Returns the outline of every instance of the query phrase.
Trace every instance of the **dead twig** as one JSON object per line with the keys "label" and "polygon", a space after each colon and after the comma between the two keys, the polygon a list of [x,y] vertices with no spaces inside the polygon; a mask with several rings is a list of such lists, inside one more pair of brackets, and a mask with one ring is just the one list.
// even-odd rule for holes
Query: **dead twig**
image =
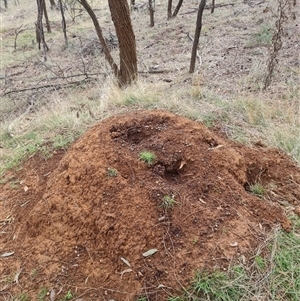
{"label": "dead twig", "polygon": [[48,88],[53,88],[57,90],[62,89],[60,88],[68,87],[81,84],[92,81],[96,81],[98,79],[94,78],[85,78],[85,79],[77,81],[69,82],[65,84],[49,84],[40,86],[36,86],[20,89],[13,90],[2,93],[0,96],[5,96],[11,94],[17,93],[34,90],[38,90]]}
{"label": "dead twig", "polygon": [[17,41],[18,35],[27,29],[28,28],[23,28],[23,26],[22,24],[19,28],[15,29],[15,36],[14,45],[14,49],[16,52],[17,45]]}
{"label": "dead twig", "polygon": [[[215,9],[216,8],[229,6],[233,6],[236,4],[234,3],[228,3],[226,4],[218,4],[206,5],[204,9],[209,10]],[[178,15],[184,15],[194,13],[198,11],[198,7],[196,8],[186,12],[181,13]],[[213,10],[212,13],[214,12]]]}

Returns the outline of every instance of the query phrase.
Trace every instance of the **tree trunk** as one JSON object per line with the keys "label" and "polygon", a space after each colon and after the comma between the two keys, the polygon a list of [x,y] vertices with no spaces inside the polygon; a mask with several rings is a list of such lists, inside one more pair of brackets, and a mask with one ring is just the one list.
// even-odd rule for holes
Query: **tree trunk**
{"label": "tree trunk", "polygon": [[63,0],[59,0],[60,8],[60,10],[62,18],[62,28],[64,36],[65,42],[66,47],[68,44],[68,40],[66,30],[66,24],[64,12],[62,1]]}
{"label": "tree trunk", "polygon": [[120,72],[118,77],[119,85],[124,86],[129,85],[136,80],[137,76],[137,63],[136,46],[135,37],[132,26],[130,17],[130,13],[128,4],[127,0],[108,0],[109,5],[111,13],[112,20],[114,24],[119,43],[120,67]]}
{"label": "tree trunk", "polygon": [[102,30],[100,26],[96,16],[94,12],[86,0],[78,0],[78,1],[85,9],[88,13],[93,22],[97,35],[103,50],[105,57],[112,69],[116,78],[119,78],[119,74],[120,72],[117,65],[114,61],[110,53],[110,51],[108,47],[102,32]]}
{"label": "tree trunk", "polygon": [[149,0],[148,3],[149,7],[150,19],[150,27],[154,27],[154,15],[155,7],[154,9],[155,4],[155,0]]}
{"label": "tree trunk", "polygon": [[190,73],[194,73],[195,68],[195,64],[197,52],[198,45],[201,31],[202,25],[202,17],[206,2],[206,0],[201,0],[201,3],[200,1],[198,12],[196,25],[195,34],[192,51],[191,57],[190,68]]}
{"label": "tree trunk", "polygon": [[41,49],[41,42],[43,45],[44,58],[45,62],[47,60],[46,53],[49,49],[45,41],[44,35],[42,17],[43,19],[43,1],[45,0],[37,0],[38,14],[36,25],[36,37],[38,44],[39,49]]}
{"label": "tree trunk", "polygon": [[215,5],[215,0],[212,0],[212,4],[211,13],[214,13]]}
{"label": "tree trunk", "polygon": [[45,0],[43,0],[42,3],[43,7],[43,11],[45,18],[47,30],[48,33],[51,33],[51,29],[49,20],[48,16],[47,9],[46,5]]}
{"label": "tree trunk", "polygon": [[56,5],[55,0],[50,0],[50,4],[51,6],[50,5],[51,9],[52,11],[54,9]]}
{"label": "tree trunk", "polygon": [[168,3],[167,14],[169,20],[172,16],[172,0],[168,0]]}
{"label": "tree trunk", "polygon": [[176,17],[182,5],[183,1],[184,0],[179,0],[177,5],[172,15],[172,18]]}
{"label": "tree trunk", "polygon": [[7,2],[7,0],[4,0],[4,5],[6,9],[8,7]]}

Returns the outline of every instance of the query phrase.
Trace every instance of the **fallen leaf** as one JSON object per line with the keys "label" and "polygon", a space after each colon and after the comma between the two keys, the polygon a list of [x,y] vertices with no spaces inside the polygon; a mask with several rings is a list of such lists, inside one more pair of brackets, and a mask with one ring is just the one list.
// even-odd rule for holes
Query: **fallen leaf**
{"label": "fallen leaf", "polygon": [[27,192],[29,188],[27,187],[29,186],[24,186],[24,191]]}
{"label": "fallen leaf", "polygon": [[56,296],[55,291],[53,287],[50,292],[50,301],[54,301],[55,299],[55,294]]}
{"label": "fallen leaf", "polygon": [[123,276],[123,274],[127,273],[132,272],[132,269],[127,269],[123,271],[119,274],[121,274],[121,279]]}
{"label": "fallen leaf", "polygon": [[233,247],[237,247],[238,245],[238,243],[236,242],[232,243],[230,243],[230,246]]}
{"label": "fallen leaf", "polygon": [[185,161],[181,161],[181,163],[179,169],[183,169],[181,168],[187,163]]}
{"label": "fallen leaf", "polygon": [[166,288],[166,286],[162,284],[159,284],[157,288],[159,289],[160,288]]}
{"label": "fallen leaf", "polygon": [[131,266],[129,262],[129,260],[128,262],[125,258],[121,257],[121,259],[127,266],[131,267]]}
{"label": "fallen leaf", "polygon": [[0,256],[3,257],[8,257],[14,254],[14,252],[5,252],[7,253],[4,253]]}
{"label": "fallen leaf", "polygon": [[199,201],[204,204],[206,204],[206,203],[203,199],[199,198]]}
{"label": "fallen leaf", "polygon": [[141,255],[145,256],[143,257],[147,257],[150,256],[154,254],[159,250],[156,249],[151,249]]}

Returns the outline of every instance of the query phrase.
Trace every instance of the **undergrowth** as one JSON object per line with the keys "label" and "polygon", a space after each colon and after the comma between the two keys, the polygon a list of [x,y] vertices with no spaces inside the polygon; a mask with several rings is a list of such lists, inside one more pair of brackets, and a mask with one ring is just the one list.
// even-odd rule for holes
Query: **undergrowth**
{"label": "undergrowth", "polygon": [[256,254],[247,262],[243,259],[235,262],[225,271],[217,270],[213,272],[201,271],[197,271],[194,278],[191,283],[181,294],[170,296],[168,301],[193,301],[208,300],[221,301],[276,300],[284,300],[295,301],[300,300],[300,217],[293,216],[292,218],[294,229],[289,233],[279,229],[275,228],[264,243],[258,247]]}

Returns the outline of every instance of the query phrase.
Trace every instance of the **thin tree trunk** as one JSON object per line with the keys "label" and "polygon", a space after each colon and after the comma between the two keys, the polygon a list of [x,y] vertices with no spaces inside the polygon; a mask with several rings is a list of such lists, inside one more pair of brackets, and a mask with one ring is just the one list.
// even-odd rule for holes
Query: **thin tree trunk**
{"label": "thin tree trunk", "polygon": [[62,0],[59,0],[60,8],[60,10],[62,18],[62,28],[64,36],[66,47],[68,44],[68,40],[66,30],[66,23],[65,18],[64,11],[62,3]]}
{"label": "thin tree trunk", "polygon": [[36,25],[36,37],[38,44],[39,49],[41,49],[41,43],[43,44],[44,60],[45,61],[47,60],[46,53],[49,49],[45,41],[42,18],[43,18],[43,8],[42,4],[44,0],[37,0],[38,14]]}
{"label": "thin tree trunk", "polygon": [[148,0],[149,9],[150,17],[150,27],[154,27],[154,15],[155,7],[154,9],[155,4],[155,0]]}
{"label": "thin tree trunk", "polygon": [[42,3],[43,7],[43,11],[45,18],[47,30],[48,33],[51,33],[51,28],[48,16],[47,9],[46,5],[45,0],[43,0]]}
{"label": "thin tree trunk", "polygon": [[172,15],[172,18],[176,17],[182,5],[183,1],[184,0],[179,0],[177,5]]}
{"label": "thin tree trunk", "polygon": [[172,0],[168,0],[168,3],[167,14],[169,20],[172,16]]}
{"label": "thin tree trunk", "polygon": [[108,47],[102,32],[102,30],[100,26],[96,16],[94,12],[86,0],[78,0],[78,1],[85,9],[88,13],[93,22],[97,35],[103,50],[105,57],[112,69],[116,78],[120,78],[119,77],[120,72],[117,65],[114,61],[110,53],[110,51]]}
{"label": "thin tree trunk", "polygon": [[8,7],[7,2],[7,0],[4,0],[4,5],[6,9]]}
{"label": "thin tree trunk", "polygon": [[201,0],[198,11],[196,26],[195,33],[194,41],[192,51],[190,65],[190,73],[194,73],[195,69],[195,66],[197,51],[200,35],[202,26],[202,19],[204,8],[205,8],[206,0]]}
{"label": "thin tree trunk", "polygon": [[136,45],[135,38],[131,22],[130,16],[130,12],[127,0],[108,0],[109,5],[111,13],[112,20],[114,24],[119,43],[120,67],[120,73],[118,78],[120,87],[124,86],[129,85],[136,80],[137,76],[137,64]]}
{"label": "thin tree trunk", "polygon": [[214,13],[215,5],[215,0],[212,0],[212,4],[211,13]]}

